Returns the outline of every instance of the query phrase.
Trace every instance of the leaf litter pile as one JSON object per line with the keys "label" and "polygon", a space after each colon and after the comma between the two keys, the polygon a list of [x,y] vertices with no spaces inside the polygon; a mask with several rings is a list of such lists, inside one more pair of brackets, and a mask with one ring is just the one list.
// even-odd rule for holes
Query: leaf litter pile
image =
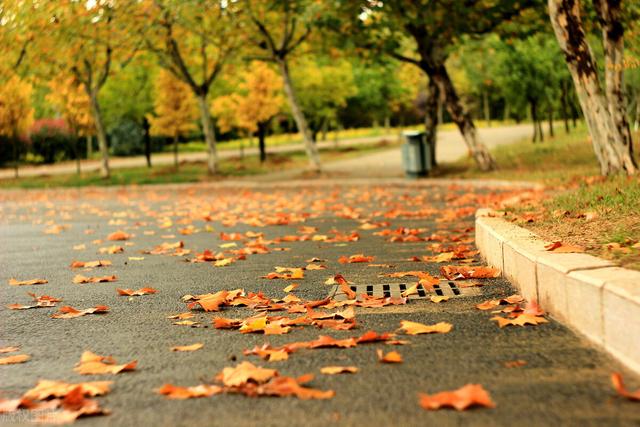
{"label": "leaf litter pile", "polygon": [[[412,304],[449,304],[448,297],[434,295],[419,302],[411,299],[420,287],[431,292],[441,279],[460,281],[460,286],[490,286],[490,279],[499,277],[501,271],[482,264],[475,249],[470,218],[478,205],[494,205],[513,195],[508,192],[477,194],[454,188],[427,197],[424,193],[398,198],[395,192],[378,187],[345,191],[306,190],[298,193],[248,191],[219,193],[213,198],[186,191],[177,200],[149,190],[143,200],[130,194],[119,194],[127,209],[100,208],[98,203],[85,203],[80,210],[68,194],[61,195],[56,208],[29,217],[51,240],[70,232],[73,216],[81,213],[108,219],[109,229],[85,228],[85,239],[68,247],[70,263],[59,267],[69,272],[65,287],[81,287],[87,298],[66,302],[64,293],[54,296],[27,292],[29,302],[23,297],[25,288],[46,292],[49,282],[45,270],[34,279],[9,277],[6,284],[15,290],[16,302],[4,306],[18,317],[21,311],[32,309],[58,322],[68,322],[70,332],[77,318],[90,315],[87,321],[100,322],[102,316],[127,316],[126,310],[111,310],[108,305],[118,298],[144,300],[149,310],[162,310],[153,303],[158,293],[171,292],[176,311],[164,315],[169,328],[175,328],[175,344],[166,347],[167,354],[217,351],[200,342],[186,345],[180,337],[181,327],[201,328],[203,342],[208,334],[264,335],[264,343],[243,350],[243,359],[211,373],[211,365],[202,365],[202,381],[197,384],[163,383],[148,391],[175,400],[235,394],[249,398],[272,397],[324,400],[339,396],[341,391],[319,386],[316,373],[287,376],[286,360],[330,348],[345,351],[358,347],[370,347],[371,360],[398,370],[405,363],[401,346],[456,332],[456,325],[442,320],[429,324],[409,320],[393,321],[382,331],[364,329],[357,318],[363,313]],[[0,414],[28,410],[38,423],[67,424],[81,417],[110,414],[96,399],[110,392],[117,377],[145,369],[144,355],[120,364],[112,355],[99,355],[86,348],[73,369],[77,375],[108,375],[109,381],[74,382],[69,379],[42,379],[22,396],[0,396]],[[514,295],[505,298],[467,304],[470,310],[488,311],[487,322],[494,322],[497,335],[509,326],[536,327],[548,322],[540,305]],[[165,257],[164,264],[179,263],[196,268],[209,268],[210,282],[193,285],[186,279],[182,292],[154,283],[135,283],[127,279],[127,268],[142,268],[149,258]],[[437,384],[415,396],[416,405],[426,410],[449,408],[460,411],[476,407],[494,408],[496,404],[487,389],[470,381],[456,389],[442,391]],[[235,287],[224,286],[217,273],[225,269],[242,270],[253,258],[279,254],[290,256],[288,263],[279,263],[255,275],[254,282]],[[409,283],[400,296],[359,295],[351,287],[367,269],[384,282]],[[405,259],[349,249],[363,238],[375,239],[384,246],[409,243],[415,254]],[[32,358],[16,343],[0,349],[0,365],[27,366]],[[333,365],[316,367],[321,376],[365,375],[361,366],[342,366],[338,358]],[[328,297],[307,300],[303,283],[328,294],[332,284],[345,296],[341,300]],[[638,392],[628,392],[619,373],[612,376],[614,387],[619,396],[638,401]],[[112,301],[97,300],[92,292],[99,287],[110,287]],[[312,243],[315,253],[299,256],[295,246],[303,242]],[[342,230],[324,224],[327,217],[353,224]],[[295,340],[297,331],[317,331],[317,339]],[[188,241],[192,235],[205,237],[209,247],[197,247]],[[434,222],[437,228],[406,228],[407,220],[414,224]],[[326,248],[339,248],[339,257],[323,252]],[[527,361],[505,362],[508,367],[524,366]],[[434,197],[444,203],[444,209],[431,206]],[[269,342],[270,335],[280,336],[278,345]],[[117,287],[110,282],[122,282],[131,287]],[[98,191],[90,197],[105,198]],[[118,266],[117,276],[109,271]],[[188,293],[189,287],[201,291]]]}

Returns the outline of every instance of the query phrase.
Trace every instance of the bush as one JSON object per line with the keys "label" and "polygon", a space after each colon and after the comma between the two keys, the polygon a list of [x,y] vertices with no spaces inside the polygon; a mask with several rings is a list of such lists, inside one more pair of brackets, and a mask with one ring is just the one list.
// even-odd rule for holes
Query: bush
{"label": "bush", "polygon": [[36,122],[32,128],[30,136],[31,145],[31,149],[33,153],[43,158],[44,163],[51,163],[62,160],[75,158],[76,143],[78,142],[75,136],[70,133],[63,120],[53,119],[43,119]]}
{"label": "bush", "polygon": [[[9,166],[13,165],[13,158],[14,142],[11,138],[4,136],[0,135],[0,166]],[[18,151],[19,158],[23,157],[26,152],[26,149],[28,145],[28,142],[23,140],[19,140],[18,145]]]}
{"label": "bush", "polygon": [[144,128],[133,120],[125,119],[112,128],[110,134],[111,149],[114,155],[121,156],[126,156],[144,154],[145,149],[144,142]]}

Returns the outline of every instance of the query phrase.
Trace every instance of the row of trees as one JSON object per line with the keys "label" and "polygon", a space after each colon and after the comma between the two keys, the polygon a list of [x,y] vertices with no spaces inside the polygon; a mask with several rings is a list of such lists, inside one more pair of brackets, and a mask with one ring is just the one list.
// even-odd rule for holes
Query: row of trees
{"label": "row of trees", "polygon": [[[101,152],[103,177],[109,175],[107,127],[110,111],[150,123],[152,130],[173,137],[176,148],[179,135],[194,130],[194,121],[197,117],[209,151],[208,169],[213,174],[217,171],[216,128],[257,134],[264,154],[264,136],[273,117],[284,111],[293,117],[313,169],[321,168],[314,136],[349,113],[348,100],[382,121],[419,98],[429,141],[435,146],[436,127],[445,109],[462,134],[472,156],[484,171],[496,165],[475,129],[467,97],[480,101],[480,109],[488,119],[498,104],[503,107],[504,117],[519,116],[526,107],[535,124],[534,139],[541,139],[543,115],[551,124],[556,110],[566,122],[582,107],[603,173],[636,172],[628,115],[630,106],[624,96],[624,33],[637,24],[638,7],[605,0],[595,0],[583,9],[576,0],[550,0],[547,6],[538,0],[478,2],[411,0],[389,2],[341,0],[331,4],[309,0],[239,0],[234,2],[211,0],[74,1],[48,2],[5,0],[0,7],[0,54],[7,59],[0,67],[3,88],[56,76],[48,101],[68,119],[71,128],[79,135],[95,134]],[[600,44],[605,66],[598,68],[593,40]],[[151,83],[149,70],[163,68]],[[2,122],[15,136],[18,126]],[[105,100],[105,92],[122,94]],[[156,98],[149,96],[155,83]],[[601,30],[600,41],[593,38]],[[152,106],[156,115],[148,116]]]}

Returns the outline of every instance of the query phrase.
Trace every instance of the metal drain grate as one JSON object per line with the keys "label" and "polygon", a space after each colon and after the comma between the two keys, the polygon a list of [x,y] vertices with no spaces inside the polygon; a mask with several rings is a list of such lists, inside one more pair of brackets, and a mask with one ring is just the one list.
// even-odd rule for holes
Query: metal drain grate
{"label": "metal drain grate", "polygon": [[[481,291],[479,287],[464,287],[465,281],[457,281],[441,280],[440,283],[433,286],[433,290],[428,291],[420,284],[417,289],[418,293],[409,296],[408,299],[422,299],[434,296],[463,297],[467,297],[480,295]],[[362,294],[375,297],[401,297],[401,295],[410,285],[403,283],[393,283],[391,284],[350,285],[350,287],[357,295],[360,300]],[[340,291],[339,286],[334,286],[330,294],[334,300],[338,301],[347,299],[346,295]]]}

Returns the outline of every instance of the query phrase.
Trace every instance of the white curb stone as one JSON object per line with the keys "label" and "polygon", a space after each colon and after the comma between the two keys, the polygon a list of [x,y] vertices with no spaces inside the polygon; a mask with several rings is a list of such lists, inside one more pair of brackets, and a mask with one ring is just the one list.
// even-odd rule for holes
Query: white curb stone
{"label": "white curb stone", "polygon": [[476,243],[480,253],[489,265],[500,268],[504,277],[514,284],[527,300],[536,299],[552,317],[578,331],[595,344],[603,347],[626,366],[640,373],[640,272],[616,267],[612,262],[585,254],[573,253],[553,253],[543,249],[546,243],[533,233],[496,216],[490,209],[480,209],[476,215]]}

